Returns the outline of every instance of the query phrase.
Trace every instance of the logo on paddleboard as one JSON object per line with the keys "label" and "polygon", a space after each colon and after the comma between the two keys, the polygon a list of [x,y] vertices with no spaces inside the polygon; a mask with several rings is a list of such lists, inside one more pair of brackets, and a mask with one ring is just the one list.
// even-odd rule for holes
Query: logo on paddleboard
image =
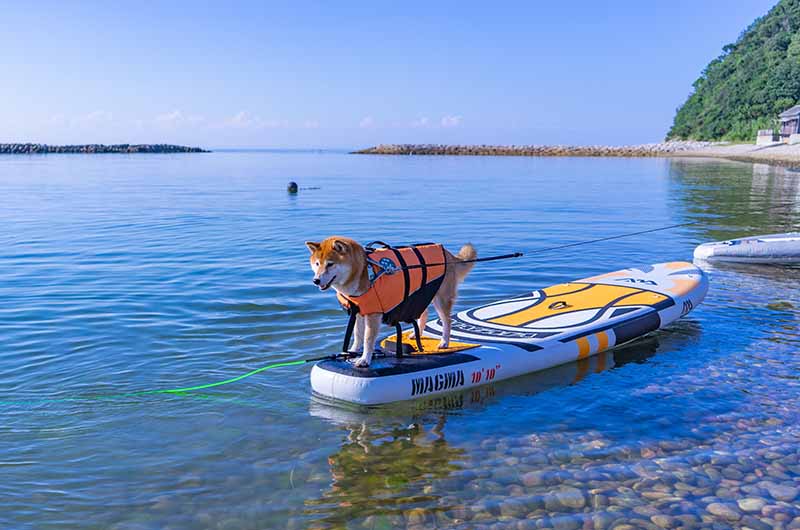
{"label": "logo on paddleboard", "polygon": [[412,396],[417,396],[433,392],[437,392],[456,388],[464,385],[465,379],[464,372],[461,370],[454,371],[416,378],[412,379]]}
{"label": "logo on paddleboard", "polygon": [[622,278],[615,280],[619,282],[636,283],[650,285],[659,285],[655,281],[646,279],[628,277],[630,278]]}
{"label": "logo on paddleboard", "polygon": [[682,305],[681,317],[682,316],[683,316],[690,312],[693,308],[693,304],[691,300],[685,300]]}
{"label": "logo on paddleboard", "polygon": [[451,325],[453,330],[465,333],[469,333],[504,339],[532,339],[548,337],[555,334],[554,332],[530,332],[514,331],[489,327],[465,322],[457,318],[453,318]]}

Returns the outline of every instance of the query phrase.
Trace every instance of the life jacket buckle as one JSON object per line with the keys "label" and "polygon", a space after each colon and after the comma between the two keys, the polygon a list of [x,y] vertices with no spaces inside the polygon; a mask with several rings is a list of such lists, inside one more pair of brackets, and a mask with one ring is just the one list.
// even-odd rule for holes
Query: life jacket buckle
{"label": "life jacket buckle", "polygon": [[375,267],[368,267],[368,277],[370,284],[374,283],[382,274],[394,274],[400,270],[392,260],[388,258],[383,258],[379,261],[375,261],[368,257],[367,262]]}

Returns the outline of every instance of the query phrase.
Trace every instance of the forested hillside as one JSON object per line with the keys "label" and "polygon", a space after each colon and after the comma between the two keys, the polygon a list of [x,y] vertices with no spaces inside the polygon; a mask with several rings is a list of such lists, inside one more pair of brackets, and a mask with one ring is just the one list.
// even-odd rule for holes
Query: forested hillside
{"label": "forested hillside", "polygon": [[800,101],[800,0],[781,0],[769,13],[753,22],[740,36],[735,43],[724,46],[722,54],[711,62],[694,83],[694,91],[678,110],[672,127],[667,135],[667,139],[728,140],[754,141],[757,129],[777,127],[776,120],[777,114]]}

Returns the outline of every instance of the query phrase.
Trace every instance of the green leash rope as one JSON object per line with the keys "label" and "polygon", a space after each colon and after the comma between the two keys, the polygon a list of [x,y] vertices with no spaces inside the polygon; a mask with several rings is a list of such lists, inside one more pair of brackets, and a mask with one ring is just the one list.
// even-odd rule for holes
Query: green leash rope
{"label": "green leash rope", "polygon": [[221,386],[240,381],[265,371],[281,367],[296,366],[327,359],[335,359],[344,356],[343,355],[330,355],[317,358],[294,361],[289,361],[276,363],[264,366],[238,376],[224,380],[206,384],[179,388],[137,391],[119,394],[95,395],[90,395],[62,398],[45,398],[22,401],[0,401],[0,406],[5,405],[32,405],[36,404],[88,400],[106,400],[162,394],[182,394]]}
{"label": "green leash rope", "polygon": [[221,381],[202,385],[171,389],[144,391],[145,394],[167,393],[174,394],[189,392],[211,388],[220,386],[236,382],[270,369],[289,366],[298,366],[318,359],[313,360],[306,360],[292,361],[277,363],[258,368],[249,372],[236,377]]}

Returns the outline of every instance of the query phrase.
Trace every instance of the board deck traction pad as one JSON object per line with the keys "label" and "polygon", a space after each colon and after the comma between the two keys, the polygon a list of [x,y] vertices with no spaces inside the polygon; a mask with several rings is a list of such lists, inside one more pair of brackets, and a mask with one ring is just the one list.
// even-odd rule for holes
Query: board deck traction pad
{"label": "board deck traction pad", "polygon": [[[483,343],[492,342],[492,333],[498,329],[500,339],[510,327],[515,334],[519,328],[536,329],[535,333],[525,332],[529,339],[544,338],[558,334],[558,331],[550,331],[542,321],[554,321],[554,317],[567,318],[577,312],[591,310],[598,311],[598,315],[610,307],[616,308],[611,317],[623,315],[642,305],[648,305],[656,310],[674,304],[672,299],[662,294],[638,288],[577,282],[570,282],[535,291],[531,294],[479,307],[465,312],[470,318],[466,320],[457,316],[453,318],[453,328],[449,347],[443,350],[438,347],[440,336],[430,337],[423,334],[423,352],[417,352],[412,329],[403,334],[403,341],[414,354],[444,354],[478,347],[480,344],[451,340],[469,334],[461,330],[476,329],[479,322],[497,325],[483,330],[490,336],[470,337]],[[381,342],[381,347],[389,353],[394,346],[395,336],[391,335]],[[536,345],[515,343],[524,349],[534,349]],[[596,318],[577,321],[576,325],[587,324]],[[496,305],[500,307],[495,315],[490,312]],[[477,314],[488,315],[481,318]],[[512,339],[506,341],[515,344]]]}
{"label": "board deck traction pad", "polygon": [[[451,340],[447,348],[439,348],[440,337],[436,337],[422,336],[420,341],[424,351],[417,351],[417,346],[413,330],[406,330],[402,336],[402,341],[405,351],[412,355],[448,354],[475,348],[481,344],[460,342]],[[380,344],[382,350],[389,354],[393,354],[396,350],[396,335],[391,335],[383,340]]]}
{"label": "board deck traction pad", "polygon": [[[490,353],[493,358],[515,360],[531,365],[531,356],[548,357],[543,368],[536,368],[516,375],[586,358],[655,330],[687,313],[703,299],[708,282],[700,269],[687,262],[671,262],[635,269],[627,269],[533,291],[522,296],[491,303],[459,312],[452,319],[450,348],[444,353],[436,348],[441,337],[441,321],[430,321],[423,332],[425,352],[395,357],[393,351],[395,336],[390,336],[381,343],[382,348],[389,351],[383,356],[375,356],[369,368],[354,368],[352,361],[325,361],[314,367],[346,376],[354,381],[425,372],[438,368],[451,367],[482,360]],[[413,331],[404,333],[403,342],[415,348]]]}

